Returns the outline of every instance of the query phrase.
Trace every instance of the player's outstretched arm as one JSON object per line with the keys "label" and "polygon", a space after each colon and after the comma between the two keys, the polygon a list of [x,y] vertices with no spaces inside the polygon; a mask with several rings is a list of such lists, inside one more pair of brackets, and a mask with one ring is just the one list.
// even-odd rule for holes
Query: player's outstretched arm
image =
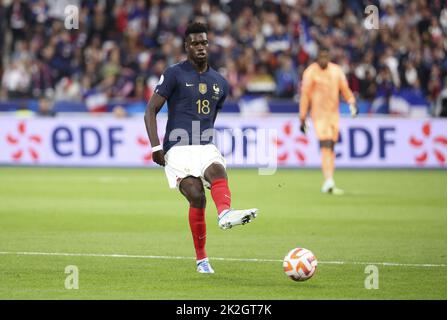
{"label": "player's outstretched arm", "polygon": [[312,76],[310,71],[306,70],[303,74],[302,84],[299,104],[300,130],[303,134],[306,134],[307,132],[306,118],[308,113],[310,101],[311,92],[312,88]]}
{"label": "player's outstretched arm", "polygon": [[356,100],[354,95],[350,89],[345,74],[340,69],[340,90],[345,100],[348,102],[351,115],[354,119],[358,114],[358,108],[356,104]]}
{"label": "player's outstretched arm", "polygon": [[159,140],[157,126],[156,117],[158,113],[163,106],[166,100],[164,97],[154,92],[147,106],[144,118],[147,133],[152,147],[153,155],[153,161],[161,166],[165,166],[164,152],[161,145]]}

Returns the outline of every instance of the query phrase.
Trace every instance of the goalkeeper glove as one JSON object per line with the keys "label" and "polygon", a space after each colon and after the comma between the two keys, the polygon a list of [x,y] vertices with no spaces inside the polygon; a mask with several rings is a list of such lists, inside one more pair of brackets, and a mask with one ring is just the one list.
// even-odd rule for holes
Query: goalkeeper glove
{"label": "goalkeeper glove", "polygon": [[353,104],[349,104],[349,107],[352,118],[354,118],[358,115],[358,111],[359,112],[357,107],[355,103],[351,103]]}
{"label": "goalkeeper glove", "polygon": [[300,131],[304,134],[306,134],[308,129],[307,127],[306,120],[301,119],[300,127]]}

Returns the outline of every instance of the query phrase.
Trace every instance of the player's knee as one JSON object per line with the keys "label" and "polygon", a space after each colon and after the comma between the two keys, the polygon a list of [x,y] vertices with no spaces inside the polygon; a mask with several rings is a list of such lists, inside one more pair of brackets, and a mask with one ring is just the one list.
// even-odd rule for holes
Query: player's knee
{"label": "player's knee", "polygon": [[207,181],[211,183],[216,180],[221,179],[227,179],[227,176],[225,168],[219,163],[213,163],[205,170],[205,174],[204,175]]}
{"label": "player's knee", "polygon": [[191,206],[197,208],[201,208],[205,207],[206,203],[206,199],[205,190],[204,192],[203,188],[199,189],[197,188],[193,188],[195,189],[191,189],[189,195],[188,199],[190,203]]}
{"label": "player's knee", "polygon": [[201,180],[196,178],[186,178],[181,182],[180,187],[181,191],[187,199],[192,207],[199,208],[203,208],[206,203],[206,197],[204,188]]}
{"label": "player's knee", "polygon": [[331,140],[320,140],[320,149],[324,149],[322,148],[328,149],[332,151],[334,151],[335,145],[335,141]]}

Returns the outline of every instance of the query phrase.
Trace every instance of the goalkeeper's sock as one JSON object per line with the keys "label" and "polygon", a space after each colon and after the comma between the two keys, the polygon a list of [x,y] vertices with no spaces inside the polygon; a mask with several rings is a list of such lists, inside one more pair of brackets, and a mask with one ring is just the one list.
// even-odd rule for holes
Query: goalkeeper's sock
{"label": "goalkeeper's sock", "polygon": [[228,182],[227,179],[216,179],[211,185],[211,194],[214,201],[217,209],[217,213],[219,214],[226,210],[230,209],[231,203],[231,193],[228,186]]}
{"label": "goalkeeper's sock", "polygon": [[325,180],[331,179],[334,175],[335,167],[335,152],[326,148],[322,148],[321,150],[322,170]]}
{"label": "goalkeeper's sock", "polygon": [[189,212],[189,222],[194,243],[196,254],[196,259],[201,260],[207,257],[205,249],[206,239],[206,231],[205,212],[205,208],[196,208],[190,207]]}

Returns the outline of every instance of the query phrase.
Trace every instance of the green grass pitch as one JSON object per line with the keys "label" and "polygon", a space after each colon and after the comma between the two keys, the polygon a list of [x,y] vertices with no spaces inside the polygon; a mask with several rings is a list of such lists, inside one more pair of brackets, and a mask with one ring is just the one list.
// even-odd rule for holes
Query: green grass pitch
{"label": "green grass pitch", "polygon": [[[447,299],[447,171],[386,171],[338,170],[336,176],[338,184],[347,190],[347,195],[337,197],[320,194],[321,173],[316,170],[282,170],[271,176],[259,176],[256,170],[229,170],[234,208],[260,207],[260,215],[253,223],[225,231],[218,229],[215,208],[208,191],[207,218],[207,251],[216,272],[213,276],[196,274],[194,254],[187,216],[187,203],[178,192],[169,190],[162,169],[112,169],[0,168],[0,299],[353,299]],[[319,262],[317,273],[309,281],[298,283],[287,278],[283,273],[281,260],[288,251],[297,246],[312,249]],[[376,265],[379,271],[379,289],[365,290],[365,267],[369,264]],[[75,265],[79,271],[79,289],[67,290],[64,285],[66,278],[65,267]]]}

